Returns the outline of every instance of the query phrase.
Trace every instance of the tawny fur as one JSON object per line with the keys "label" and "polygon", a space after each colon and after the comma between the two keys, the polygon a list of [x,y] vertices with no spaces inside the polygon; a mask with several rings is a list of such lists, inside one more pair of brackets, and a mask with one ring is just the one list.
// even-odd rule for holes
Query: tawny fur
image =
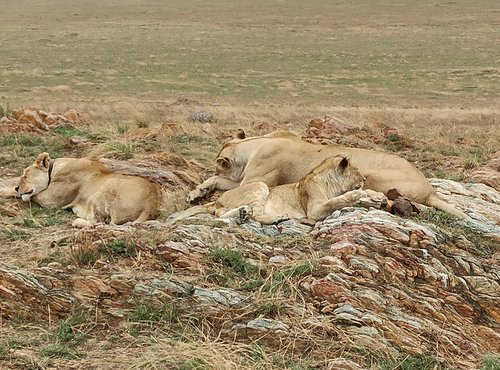
{"label": "tawny fur", "polygon": [[342,156],[335,156],[325,160],[297,183],[282,185],[270,188],[264,182],[253,182],[239,186],[222,194],[216,202],[205,206],[197,206],[182,213],[181,218],[204,212],[213,213],[220,218],[237,218],[248,216],[264,224],[270,224],[289,218],[301,219],[306,218],[317,221],[324,219],[334,211],[341,208],[355,204],[358,200],[367,195],[361,188],[363,184],[363,178],[357,169],[350,164],[349,159]]}
{"label": "tawny fur", "polygon": [[302,141],[299,137],[289,133],[275,132],[268,135],[232,140],[223,146],[216,159],[217,175],[208,179],[189,194],[187,198],[188,202],[195,203],[216,189],[223,190],[229,190],[238,186],[254,182],[261,182],[270,187],[297,182],[322,161],[329,157],[344,153],[350,156],[353,165],[357,167],[366,180],[364,187],[385,194],[391,189],[395,189],[409,199],[415,202],[434,207],[464,219],[470,218],[465,214],[454,207],[439,199],[434,189],[422,173],[408,161],[396,155],[372,150],[335,146],[316,145]]}
{"label": "tawny fur", "polygon": [[113,173],[98,161],[84,158],[77,159],[69,158],[59,158],[52,161],[47,153],[42,153],[36,159],[34,163],[25,169],[19,183],[17,190],[24,201],[30,200],[45,208],[70,208],[79,218],[73,222],[73,226],[80,227],[89,226],[98,222],[109,222],[115,224],[122,224],[128,222],[141,222],[158,217],[161,200],[161,191],[158,186],[141,177]]}

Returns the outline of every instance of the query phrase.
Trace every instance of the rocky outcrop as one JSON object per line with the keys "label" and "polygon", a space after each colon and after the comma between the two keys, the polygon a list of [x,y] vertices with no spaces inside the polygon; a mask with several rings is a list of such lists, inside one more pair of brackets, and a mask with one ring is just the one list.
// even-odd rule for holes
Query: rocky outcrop
{"label": "rocky outcrop", "polygon": [[466,176],[466,181],[471,182],[478,182],[483,183],[499,191],[500,191],[500,153],[496,153],[493,159],[492,159],[485,164],[477,167],[473,169],[471,173]]}
{"label": "rocky outcrop", "polygon": [[[231,341],[264,343],[268,346],[284,346],[300,353],[306,350],[313,359],[317,351],[328,349],[331,359],[325,368],[363,368],[363,357],[358,356],[361,351],[394,359],[410,355],[421,356],[430,353],[439,361],[458,369],[475,369],[482,354],[500,351],[500,193],[483,184],[464,184],[434,179],[433,184],[441,196],[469,214],[472,221],[457,221],[438,211],[424,208],[417,217],[403,218],[381,210],[351,207],[337,211],[323,221],[310,225],[291,220],[275,225],[265,226],[252,222],[237,225],[220,221],[206,215],[172,224],[161,221],[152,221],[139,225],[99,226],[77,232],[69,252],[73,255],[82,248],[100,252],[100,258],[90,264],[66,265],[56,262],[27,271],[0,263],[0,313],[6,317],[25,309],[40,317],[62,317],[76,305],[84,305],[116,319],[126,318],[137,297],[160,302],[175,302],[177,308],[193,315],[200,314],[219,328],[216,335]],[[114,255],[123,262],[118,265],[102,255],[103,248],[117,240],[129,240],[133,245],[133,254]],[[167,263],[172,273],[163,273]],[[144,238],[141,233],[155,237]]]}
{"label": "rocky outcrop", "polygon": [[61,126],[74,126],[86,122],[80,113],[73,109],[69,110],[63,114],[45,111],[32,108],[14,110],[11,115],[1,117],[0,122],[0,131],[16,132],[23,131],[29,131],[42,133],[48,131],[53,128]]}

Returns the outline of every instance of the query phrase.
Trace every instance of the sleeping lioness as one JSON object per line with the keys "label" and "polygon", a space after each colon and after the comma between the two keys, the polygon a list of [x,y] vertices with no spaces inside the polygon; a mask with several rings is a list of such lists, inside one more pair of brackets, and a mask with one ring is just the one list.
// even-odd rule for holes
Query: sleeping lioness
{"label": "sleeping lioness", "polygon": [[325,159],[297,183],[282,185],[270,188],[264,182],[254,182],[239,186],[222,194],[216,202],[201,206],[193,207],[180,214],[176,219],[183,218],[199,213],[206,212],[213,213],[220,218],[245,218],[247,215],[264,224],[270,224],[289,218],[299,219],[306,218],[316,221],[323,220],[335,210],[355,204],[362,198],[367,196],[366,192],[361,189],[364,179],[356,167],[352,166],[348,157],[340,155]]}
{"label": "sleeping lioness", "polygon": [[224,144],[216,159],[217,175],[210,178],[201,184],[188,195],[187,199],[188,203],[195,203],[202,199],[215,190],[229,190],[253,182],[262,182],[269,186],[275,186],[297,182],[305,175],[325,159],[343,153],[349,155],[354,166],[358,169],[365,179],[364,188],[383,193],[387,195],[390,190],[395,189],[409,200],[442,210],[463,219],[468,219],[469,216],[439,198],[432,186],[422,173],[408,161],[396,155],[372,150],[336,146],[316,145],[303,141],[297,136],[288,132],[275,132],[262,136],[246,137],[242,131],[238,137]]}
{"label": "sleeping lioness", "polygon": [[53,207],[62,208],[70,208],[78,217],[72,224],[76,227],[84,227],[92,225],[98,222],[109,222],[115,224],[122,224],[128,222],[141,222],[158,217],[161,198],[161,191],[158,186],[140,177],[113,173],[98,161],[84,158],[79,159],[67,158],[60,158],[52,160],[47,153],[41,153],[32,164],[25,169],[16,189],[23,201],[32,201],[45,208]]}

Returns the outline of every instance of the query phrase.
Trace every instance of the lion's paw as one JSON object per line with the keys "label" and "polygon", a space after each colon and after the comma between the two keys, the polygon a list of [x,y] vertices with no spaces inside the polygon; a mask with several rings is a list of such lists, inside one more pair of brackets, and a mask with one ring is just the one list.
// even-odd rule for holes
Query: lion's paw
{"label": "lion's paw", "polygon": [[78,218],[72,222],[72,227],[81,228],[83,228],[88,227],[93,225],[93,223],[92,222],[82,218]]}
{"label": "lion's paw", "polygon": [[350,202],[355,202],[361,199],[362,198],[367,197],[367,193],[364,190],[360,189],[356,189],[358,190],[354,190],[347,193],[346,194],[347,197]]}
{"label": "lion's paw", "polygon": [[290,219],[289,215],[286,213],[279,215],[277,219],[276,223],[282,222]]}
{"label": "lion's paw", "polygon": [[249,220],[248,219],[252,216],[253,212],[252,208],[249,206],[240,206],[238,210],[239,214],[238,217],[240,222],[244,222]]}
{"label": "lion's paw", "polygon": [[191,191],[188,195],[186,199],[187,202],[191,204],[197,203],[209,195],[212,191],[211,187],[199,186],[198,187]]}

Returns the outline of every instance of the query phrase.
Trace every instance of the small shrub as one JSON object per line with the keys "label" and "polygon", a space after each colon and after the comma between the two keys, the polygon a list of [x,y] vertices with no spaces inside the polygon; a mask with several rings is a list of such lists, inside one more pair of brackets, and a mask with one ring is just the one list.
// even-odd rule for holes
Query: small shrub
{"label": "small shrub", "polygon": [[119,134],[122,134],[126,133],[129,129],[129,127],[125,125],[118,124],[117,126],[117,130]]}
{"label": "small shrub", "polygon": [[259,277],[260,278],[248,280],[244,283],[242,288],[247,291],[251,291],[250,292],[258,290],[258,289],[264,285],[264,281],[263,279]]}
{"label": "small shrub", "polygon": [[93,325],[93,318],[92,314],[89,310],[82,306],[75,307],[67,318],[61,322],[57,331],[56,336],[59,341],[65,343],[69,342],[78,343],[82,342],[90,331]]}
{"label": "small shrub", "polygon": [[137,119],[136,121],[138,128],[148,128],[150,125],[150,121],[144,118],[139,118],[141,119]]}
{"label": "small shrub", "polygon": [[1,343],[0,344],[0,360],[7,359],[8,353],[9,352],[8,349],[5,344]]}
{"label": "small shrub", "polygon": [[4,107],[0,105],[0,118],[3,117],[10,117],[12,114],[12,109],[11,111],[10,107],[8,103]]}
{"label": "small shrub", "polygon": [[271,301],[273,302],[267,302],[259,306],[254,312],[255,316],[259,317],[260,316],[269,317],[273,318],[278,316],[286,312],[287,308],[283,302],[277,302]]}
{"label": "small shrub", "polygon": [[79,267],[91,267],[100,259],[101,255],[99,251],[85,246],[76,246],[71,249],[71,260]]}
{"label": "small shrub", "polygon": [[388,140],[392,142],[396,142],[400,141],[400,139],[399,135],[395,134],[390,134],[387,138]]}
{"label": "small shrub", "polygon": [[56,262],[62,265],[66,263],[66,255],[61,251],[56,251],[54,252],[49,254],[43,258],[42,258],[38,264],[38,266],[45,266],[52,262]]}
{"label": "small shrub", "polygon": [[246,276],[251,277],[258,273],[258,268],[252,265],[247,262],[239,251],[228,249],[221,248],[217,248],[210,251],[209,256],[211,260],[231,269],[237,273]]}
{"label": "small shrub", "polygon": [[294,283],[296,279],[312,274],[316,268],[316,263],[312,261],[305,261],[296,264],[283,267],[268,278],[262,288],[264,291],[275,292],[283,289],[287,291],[293,290]]}
{"label": "small shrub", "polygon": [[84,135],[84,133],[72,127],[68,126],[60,126],[52,128],[52,131],[59,135],[64,136],[62,137],[68,138],[74,136],[80,136]]}
{"label": "small shrub", "polygon": [[135,256],[136,254],[135,244],[122,239],[116,239],[108,243],[103,244],[101,248],[102,251],[110,256],[116,255],[120,256],[131,257]]}
{"label": "small shrub", "polygon": [[229,287],[233,286],[234,282],[234,278],[226,271],[223,271],[220,273],[216,271],[213,271],[207,274],[207,280],[211,282],[215,283],[221,286]]}
{"label": "small shrub", "polygon": [[110,151],[107,155],[120,160],[126,160],[130,159],[134,157],[134,149],[132,144],[128,143],[124,143],[114,142],[116,143],[112,143],[108,144],[108,149],[109,147]]}

